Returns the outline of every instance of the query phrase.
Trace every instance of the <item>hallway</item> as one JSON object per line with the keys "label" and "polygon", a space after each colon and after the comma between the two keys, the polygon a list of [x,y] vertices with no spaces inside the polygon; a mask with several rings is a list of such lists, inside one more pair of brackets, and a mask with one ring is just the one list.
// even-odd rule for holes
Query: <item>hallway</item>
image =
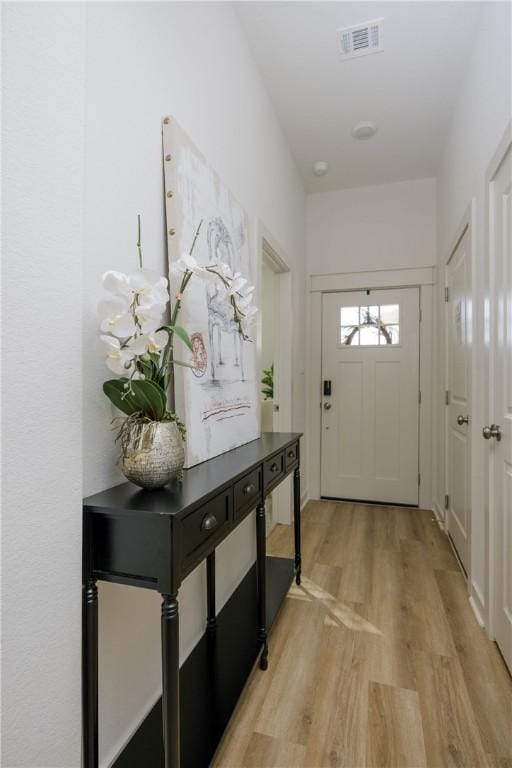
{"label": "hallway", "polygon": [[[467,599],[466,586],[448,542],[430,511],[319,501],[309,503],[303,513],[303,581],[301,587],[293,586],[270,638],[270,665],[266,674],[255,668],[217,754],[214,768],[358,768],[380,766],[399,768],[443,767],[504,768],[512,767],[512,682],[496,648],[476,622]],[[287,556],[292,549],[292,529],[277,525],[267,542],[269,553]]]}

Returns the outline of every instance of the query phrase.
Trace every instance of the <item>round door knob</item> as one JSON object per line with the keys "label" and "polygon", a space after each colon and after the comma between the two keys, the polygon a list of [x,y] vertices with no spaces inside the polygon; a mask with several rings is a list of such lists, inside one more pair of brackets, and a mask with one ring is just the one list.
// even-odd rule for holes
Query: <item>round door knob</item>
{"label": "round door knob", "polygon": [[469,418],[466,414],[466,416],[458,415],[456,420],[458,425],[461,426],[464,424],[469,424]]}
{"label": "round door knob", "polygon": [[332,406],[330,402],[324,402],[323,407],[326,411],[327,410],[331,409]]}
{"label": "round door knob", "polygon": [[484,426],[482,432],[484,439],[488,440],[494,437],[498,442],[501,441],[501,429],[499,425],[492,424],[489,426]]}

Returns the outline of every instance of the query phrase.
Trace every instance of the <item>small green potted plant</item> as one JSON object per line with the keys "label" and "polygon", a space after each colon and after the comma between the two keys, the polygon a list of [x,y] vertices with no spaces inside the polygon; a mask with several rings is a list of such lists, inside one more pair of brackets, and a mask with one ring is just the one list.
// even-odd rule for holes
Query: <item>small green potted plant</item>
{"label": "small green potted plant", "polygon": [[229,266],[221,262],[201,266],[192,255],[202,226],[198,225],[189,254],[183,254],[171,268],[180,278],[180,285],[168,323],[170,298],[167,279],[143,267],[139,216],[137,245],[140,268],[129,274],[109,270],[103,276],[103,287],[108,295],[99,302],[101,329],[99,345],[107,366],[117,377],[104,381],[103,390],[110,401],[124,415],[113,420],[119,429],[118,438],[122,447],[121,468],[127,479],[144,488],[160,488],[182,472],[184,461],[185,426],[168,404],[173,391],[174,368],[178,365],[193,368],[192,363],[175,358],[175,342],[178,338],[188,350],[193,353],[192,343],[186,330],[178,324],[180,310],[186,289],[191,279],[219,280],[223,287],[222,297],[229,304],[240,334],[247,340],[247,326],[257,310],[252,304],[253,289],[240,274],[233,275]]}
{"label": "small green potted plant", "polygon": [[261,391],[265,400],[272,400],[274,395],[274,364],[272,363],[268,369],[263,369],[263,376],[261,380],[263,386]]}

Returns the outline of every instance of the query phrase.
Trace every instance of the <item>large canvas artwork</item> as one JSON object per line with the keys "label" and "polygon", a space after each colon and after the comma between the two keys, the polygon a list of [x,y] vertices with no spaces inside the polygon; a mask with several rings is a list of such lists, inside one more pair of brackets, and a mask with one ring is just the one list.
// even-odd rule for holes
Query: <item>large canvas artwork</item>
{"label": "large canvas artwork", "polygon": [[[178,367],[175,373],[176,412],[185,423],[187,430],[185,467],[190,467],[259,437],[260,432],[259,397],[255,327],[251,329],[249,340],[244,341],[238,333],[227,303],[218,300],[219,282],[207,282],[193,276],[186,290],[180,315],[180,323],[189,333],[194,351],[192,355],[183,345],[180,354],[194,365],[193,369]],[[170,264],[189,251],[199,222],[203,221],[193,255],[201,265],[223,262],[253,283],[253,270],[248,216],[174,118],[166,118],[163,127],[163,142],[168,251]],[[170,273],[171,297],[177,293],[177,278]]]}

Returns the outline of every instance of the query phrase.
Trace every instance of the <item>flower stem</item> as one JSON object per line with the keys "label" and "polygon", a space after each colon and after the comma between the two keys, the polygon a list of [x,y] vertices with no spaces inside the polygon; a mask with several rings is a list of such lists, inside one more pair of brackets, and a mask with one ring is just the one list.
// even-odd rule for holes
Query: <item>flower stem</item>
{"label": "flower stem", "polygon": [[[189,282],[193,273],[187,270],[183,276],[172,312],[170,324],[171,329],[168,335],[168,342],[163,356],[164,384],[164,391],[168,388],[170,379],[174,372],[173,362],[174,356],[174,351],[173,338],[174,334],[173,329],[177,322],[181,306],[181,297]],[[195,232],[189,254],[192,255],[199,236],[203,221],[201,220]],[[174,392],[172,387],[170,394],[172,406],[172,410],[174,410]]]}
{"label": "flower stem", "polygon": [[139,213],[138,216],[138,235],[137,246],[139,258],[139,267],[142,268],[143,264],[143,258],[141,242],[141,217]]}

